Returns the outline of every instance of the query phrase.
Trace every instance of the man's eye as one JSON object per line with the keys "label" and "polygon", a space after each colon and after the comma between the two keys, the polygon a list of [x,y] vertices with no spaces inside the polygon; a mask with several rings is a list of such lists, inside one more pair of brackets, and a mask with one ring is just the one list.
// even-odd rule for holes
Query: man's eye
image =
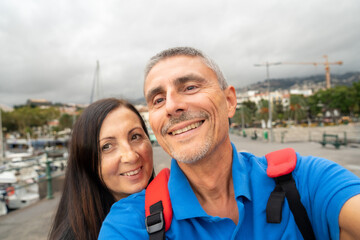
{"label": "man's eye", "polygon": [[188,86],[187,85],[186,90],[189,91],[193,90],[197,88],[196,86],[190,85],[192,86]]}
{"label": "man's eye", "polygon": [[164,101],[164,98],[158,98],[154,100],[154,105],[156,105]]}

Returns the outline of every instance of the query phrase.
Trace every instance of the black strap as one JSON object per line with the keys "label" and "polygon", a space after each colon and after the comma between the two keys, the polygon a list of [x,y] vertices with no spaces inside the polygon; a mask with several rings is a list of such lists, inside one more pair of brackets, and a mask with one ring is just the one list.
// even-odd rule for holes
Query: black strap
{"label": "black strap", "polygon": [[281,223],[282,206],[284,199],[284,194],[288,201],[289,207],[294,217],[296,223],[302,235],[305,240],[314,240],[315,236],[307,213],[305,208],[301,202],[299,193],[296,187],[296,185],[291,173],[286,175],[275,178],[276,186],[274,190],[271,194],[268,201],[266,210],[267,216],[267,222],[272,223]]}
{"label": "black strap", "polygon": [[279,185],[276,185],[274,190],[271,194],[269,198],[267,203],[266,212],[267,222],[270,223],[280,223],[282,219],[282,206],[284,201],[285,195],[285,193]]}
{"label": "black strap", "polygon": [[145,222],[146,228],[149,234],[149,240],[161,240],[165,239],[165,225],[163,212],[163,208],[162,201],[160,201],[150,206],[150,215],[146,217]]}

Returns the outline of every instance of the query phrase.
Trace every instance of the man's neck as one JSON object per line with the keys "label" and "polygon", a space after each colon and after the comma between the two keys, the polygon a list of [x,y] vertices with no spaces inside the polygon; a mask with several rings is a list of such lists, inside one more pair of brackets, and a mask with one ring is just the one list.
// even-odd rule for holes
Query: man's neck
{"label": "man's neck", "polygon": [[232,148],[230,139],[216,149],[215,149],[205,158],[194,164],[187,164],[178,162],[179,166],[186,176],[199,202],[203,208],[209,215],[230,218],[237,224],[238,216],[237,205],[235,199],[233,182],[232,177]]}

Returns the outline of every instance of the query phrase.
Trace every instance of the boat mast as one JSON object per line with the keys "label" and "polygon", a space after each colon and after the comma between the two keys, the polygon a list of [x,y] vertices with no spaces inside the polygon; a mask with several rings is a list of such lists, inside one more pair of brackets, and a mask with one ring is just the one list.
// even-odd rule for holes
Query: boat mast
{"label": "boat mast", "polygon": [[2,111],[0,108],[0,164],[4,163],[3,162],[4,156],[5,151],[4,150],[3,132],[2,125]]}
{"label": "boat mast", "polygon": [[102,98],[102,91],[100,83],[100,67],[98,59],[97,61],[96,68],[95,70],[93,84],[91,93],[90,104]]}

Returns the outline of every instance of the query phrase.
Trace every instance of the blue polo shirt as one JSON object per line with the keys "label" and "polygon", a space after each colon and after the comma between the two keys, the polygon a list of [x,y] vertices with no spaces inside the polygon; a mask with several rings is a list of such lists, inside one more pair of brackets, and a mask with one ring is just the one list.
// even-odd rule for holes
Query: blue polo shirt
{"label": "blue polo shirt", "polygon": [[[282,214],[282,220],[280,224],[271,224],[266,222],[266,207],[268,199],[275,186],[275,181],[266,175],[267,163],[265,157],[257,157],[249,153],[238,153],[233,144],[233,152],[232,173],[235,193],[239,214],[239,220],[237,226],[232,220],[209,215],[204,211],[192,190],[190,184],[174,159],[172,159],[170,177],[168,185],[173,209],[173,217],[171,227],[166,233],[166,239],[219,239],[303,239],[298,229],[292,214],[285,199]],[[307,211],[317,239],[339,239],[338,217],[341,208],[348,199],[360,193],[360,179],[349,171],[337,164],[328,160],[311,156],[303,157],[297,154],[297,165],[293,172],[293,176],[300,194],[301,200]],[[103,224],[100,232],[99,239],[148,239],[148,234],[145,228],[145,212],[144,208],[145,190],[117,202],[112,207]]]}

